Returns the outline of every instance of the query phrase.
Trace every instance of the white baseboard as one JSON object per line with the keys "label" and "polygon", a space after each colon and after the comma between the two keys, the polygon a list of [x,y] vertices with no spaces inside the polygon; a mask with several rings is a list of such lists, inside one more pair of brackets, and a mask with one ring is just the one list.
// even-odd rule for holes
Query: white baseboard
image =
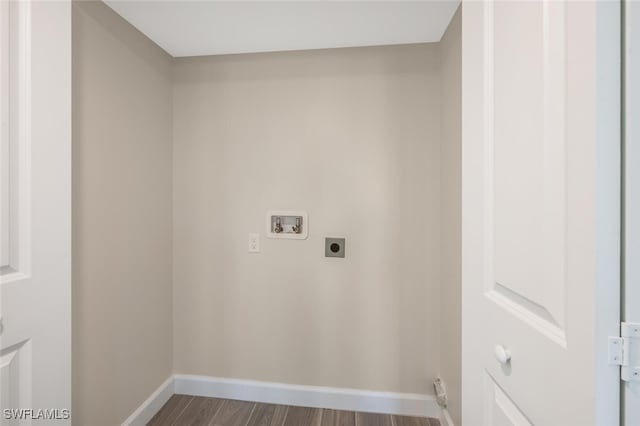
{"label": "white baseboard", "polygon": [[446,408],[442,408],[441,410],[441,414],[439,418],[441,423],[441,426],[455,426],[450,414]]}
{"label": "white baseboard", "polygon": [[383,392],[349,389],[287,384],[246,380],[230,379],[193,375],[174,375],[174,389],[176,394],[182,394],[242,400],[287,405],[392,414],[440,418],[441,410],[434,397],[429,395]]}
{"label": "white baseboard", "polygon": [[235,379],[230,379],[193,375],[174,375],[168,379],[122,423],[122,426],[144,426],[157,413],[173,394],[181,394],[232,399],[287,405],[344,410],[439,418],[443,426],[454,426],[449,413],[438,406],[434,396],[418,394],[397,393],[287,384]]}
{"label": "white baseboard", "polygon": [[145,426],[151,419],[162,407],[174,393],[174,376],[171,376],[142,403],[122,424],[122,426]]}

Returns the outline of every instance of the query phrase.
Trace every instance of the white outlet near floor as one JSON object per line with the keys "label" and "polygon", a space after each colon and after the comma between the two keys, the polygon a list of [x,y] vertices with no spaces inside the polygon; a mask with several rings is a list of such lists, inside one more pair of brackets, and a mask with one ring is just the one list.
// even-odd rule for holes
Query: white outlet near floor
{"label": "white outlet near floor", "polygon": [[260,234],[256,233],[249,233],[248,247],[248,251],[251,253],[259,253],[260,251]]}

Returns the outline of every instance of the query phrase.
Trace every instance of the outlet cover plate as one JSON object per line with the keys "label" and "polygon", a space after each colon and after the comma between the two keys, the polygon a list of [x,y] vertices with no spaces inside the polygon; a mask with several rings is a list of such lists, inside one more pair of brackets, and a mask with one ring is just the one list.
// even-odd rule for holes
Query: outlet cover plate
{"label": "outlet cover plate", "polygon": [[341,237],[325,237],[325,257],[344,258],[345,256],[346,243],[346,239]]}
{"label": "outlet cover plate", "polygon": [[248,246],[248,252],[251,253],[259,253],[260,251],[260,234],[256,233],[249,233]]}

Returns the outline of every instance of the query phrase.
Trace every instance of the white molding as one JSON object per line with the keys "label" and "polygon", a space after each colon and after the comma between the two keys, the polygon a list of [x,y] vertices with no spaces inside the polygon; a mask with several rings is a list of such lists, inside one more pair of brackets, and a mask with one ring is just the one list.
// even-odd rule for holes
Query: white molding
{"label": "white molding", "polygon": [[157,389],[123,422],[121,426],[145,426],[173,394],[178,394],[243,400],[247,401],[309,407],[426,417],[437,418],[446,426],[454,426],[448,412],[437,405],[435,397],[430,395],[387,392],[288,384],[247,380],[221,378],[195,375],[175,375],[170,377]]}
{"label": "white molding", "polygon": [[145,426],[170,398],[174,393],[174,376],[171,376],[144,401],[122,424],[122,426]]}
{"label": "white molding", "polygon": [[450,415],[450,414],[446,408],[441,408],[441,413],[439,419],[442,426],[455,426],[453,420]]}
{"label": "white molding", "polygon": [[[625,195],[623,232],[624,236],[624,293],[624,321],[633,322],[640,322],[640,246],[638,242],[640,238],[640,171],[637,166],[640,159],[640,2],[624,1],[624,46],[625,50],[624,61],[624,103],[624,139],[625,151],[624,184]],[[623,410],[621,422],[626,425],[640,425],[640,387],[638,383],[626,382],[623,385]],[[602,330],[601,335],[616,335],[610,330]],[[599,295],[605,295],[608,287],[602,286]],[[606,179],[607,168],[603,169],[601,178]],[[608,389],[602,389],[600,393],[603,397],[607,395]],[[610,288],[607,297],[614,297],[611,293]],[[606,106],[602,108],[603,113],[607,111]],[[603,283],[608,278],[603,275]],[[605,144],[604,137],[601,144]]]}
{"label": "white molding", "polygon": [[434,396],[429,395],[385,392],[288,384],[247,380],[231,379],[194,375],[174,375],[174,390],[176,394],[181,394],[232,399],[297,406],[333,409],[437,418],[441,418],[441,409],[437,404]]}

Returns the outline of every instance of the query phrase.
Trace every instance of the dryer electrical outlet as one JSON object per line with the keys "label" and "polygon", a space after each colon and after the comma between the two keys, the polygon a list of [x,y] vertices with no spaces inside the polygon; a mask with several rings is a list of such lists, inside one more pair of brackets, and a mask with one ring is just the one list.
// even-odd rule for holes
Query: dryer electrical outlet
{"label": "dryer electrical outlet", "polygon": [[346,239],[341,237],[326,237],[325,240],[325,257],[345,258]]}

